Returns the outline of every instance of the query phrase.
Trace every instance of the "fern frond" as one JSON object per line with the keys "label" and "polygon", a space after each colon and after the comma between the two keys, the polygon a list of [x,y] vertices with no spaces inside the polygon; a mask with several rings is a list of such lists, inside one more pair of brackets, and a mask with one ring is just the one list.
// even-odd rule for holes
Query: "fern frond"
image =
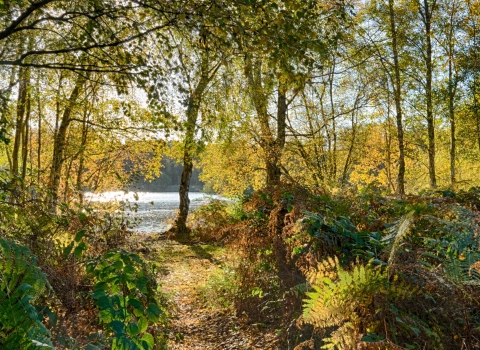
{"label": "fern frond", "polygon": [[307,293],[308,298],[304,300],[304,311],[303,316],[306,322],[322,327],[341,325],[351,319],[359,307],[371,304],[374,295],[380,291],[385,291],[388,280],[386,272],[381,269],[381,266],[374,266],[370,263],[366,265],[358,264],[354,265],[351,271],[347,271],[341,267],[337,257],[327,259],[319,263],[315,278],[312,292]]}
{"label": "fern frond", "polygon": [[396,253],[403,240],[409,232],[410,227],[414,220],[415,211],[411,211],[405,215],[398,220],[390,229],[389,234],[384,237],[382,241],[392,241],[391,249],[388,261],[388,264],[391,265],[394,261]]}
{"label": "fern frond", "polygon": [[480,286],[480,252],[474,251],[465,251],[460,257],[451,259],[446,262],[444,266],[445,273],[448,278],[454,282],[466,285],[473,285]]}

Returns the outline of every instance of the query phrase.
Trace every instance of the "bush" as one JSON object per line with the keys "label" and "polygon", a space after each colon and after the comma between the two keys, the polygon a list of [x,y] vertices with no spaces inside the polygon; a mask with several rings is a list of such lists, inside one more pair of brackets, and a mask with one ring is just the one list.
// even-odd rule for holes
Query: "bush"
{"label": "bush", "polygon": [[209,278],[207,282],[200,287],[200,294],[207,305],[214,309],[233,309],[235,297],[237,295],[239,288],[237,277],[235,269],[229,266],[225,266],[225,267],[217,269]]}
{"label": "bush", "polygon": [[43,317],[31,303],[43,294],[49,285],[45,275],[36,265],[36,260],[31,254],[28,248],[0,238],[0,347],[6,349],[24,349],[53,348],[51,340],[51,334],[41,321]]}
{"label": "bush", "polygon": [[157,347],[166,346],[166,339],[163,333],[168,320],[167,305],[167,299],[161,292],[156,281],[153,268],[149,267],[138,255],[124,250],[113,249],[98,257],[87,262],[87,273],[94,277],[96,283],[92,296],[96,301],[99,312],[100,323],[104,325],[111,349],[148,350],[153,349],[155,345],[155,335],[157,335]]}
{"label": "bush", "polygon": [[208,203],[201,206],[190,215],[189,220],[194,236],[205,242],[212,241],[219,241],[225,238],[228,232],[225,228],[240,221],[238,210],[238,205],[235,203],[229,203],[228,201],[215,199],[211,199]]}

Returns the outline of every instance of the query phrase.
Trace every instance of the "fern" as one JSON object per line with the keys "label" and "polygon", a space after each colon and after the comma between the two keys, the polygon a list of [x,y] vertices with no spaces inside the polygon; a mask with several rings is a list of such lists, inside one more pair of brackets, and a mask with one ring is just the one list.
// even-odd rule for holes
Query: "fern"
{"label": "fern", "polygon": [[405,215],[398,220],[390,229],[389,234],[383,238],[383,241],[391,243],[390,253],[388,263],[390,266],[394,262],[395,256],[402,242],[407,235],[409,231],[411,224],[413,223],[415,211],[411,211]]}
{"label": "fern", "polygon": [[[422,254],[428,259],[434,259],[442,264],[444,268],[445,276],[451,281],[459,285],[480,285],[480,237],[478,233],[478,227],[475,223],[479,219],[478,214],[462,207],[455,205],[448,208],[444,215],[450,218],[448,220],[432,216],[423,216],[435,228],[434,237],[429,237],[424,239],[424,246],[430,250]],[[430,266],[427,262],[425,265]]]}
{"label": "fern", "polygon": [[313,284],[313,292],[307,293],[308,299],[304,300],[304,308],[303,317],[305,321],[319,327],[339,326],[331,335],[323,340],[326,342],[324,349],[344,349],[355,348],[359,335],[360,316],[357,311],[366,309],[373,301],[375,294],[382,291],[385,293],[388,287],[388,280],[386,272],[379,266],[373,266],[372,261],[366,265],[356,264],[351,271],[343,270],[337,257],[329,258],[319,263],[317,271],[310,274],[310,280]]}
{"label": "fern", "polygon": [[461,284],[468,285],[473,285],[480,286],[480,252],[476,251],[464,251],[458,258],[448,259],[444,266],[445,273],[448,278],[454,282]]}
{"label": "fern", "polygon": [[318,266],[318,271],[315,276],[314,292],[307,293],[308,298],[304,302],[304,311],[303,316],[306,321],[316,326],[325,327],[339,325],[350,320],[359,307],[369,305],[372,301],[373,297],[376,292],[386,289],[388,282],[386,272],[381,270],[381,266],[374,266],[370,263],[366,265],[355,265],[352,271],[347,271],[342,268],[337,257],[322,261]]}
{"label": "fern", "polygon": [[357,340],[358,336],[356,326],[351,322],[347,322],[333,332],[330,337],[323,338],[325,345],[321,347],[324,349],[336,350],[347,349],[357,349]]}
{"label": "fern", "polygon": [[36,260],[27,248],[0,238],[0,347],[7,349],[19,348],[24,349],[53,348],[50,338],[50,333],[41,322],[41,317],[31,302],[44,293],[48,285],[46,277],[36,265]]}
{"label": "fern", "polygon": [[[373,264],[373,259],[366,265],[360,264],[357,258],[357,263],[352,266],[351,270],[343,269],[337,257],[329,257],[318,264],[317,269],[308,275],[313,291],[308,293],[304,303],[303,317],[304,321],[318,327],[324,328],[329,327],[338,327],[325,341],[324,349],[354,349],[361,338],[360,329],[375,328],[374,316],[389,307],[389,301],[409,298],[418,293],[417,289],[405,283],[396,275],[389,279],[388,274],[388,268]],[[384,301],[378,305],[378,300]]]}

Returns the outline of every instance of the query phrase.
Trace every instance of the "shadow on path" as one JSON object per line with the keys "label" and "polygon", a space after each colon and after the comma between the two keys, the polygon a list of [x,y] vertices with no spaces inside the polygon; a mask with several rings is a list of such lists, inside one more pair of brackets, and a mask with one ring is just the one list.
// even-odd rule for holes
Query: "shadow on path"
{"label": "shadow on path", "polygon": [[200,258],[206,259],[208,260],[212,263],[218,265],[224,263],[220,260],[219,260],[213,256],[210,252],[213,252],[220,248],[218,248],[213,246],[209,246],[203,247],[199,244],[192,244],[188,247]]}

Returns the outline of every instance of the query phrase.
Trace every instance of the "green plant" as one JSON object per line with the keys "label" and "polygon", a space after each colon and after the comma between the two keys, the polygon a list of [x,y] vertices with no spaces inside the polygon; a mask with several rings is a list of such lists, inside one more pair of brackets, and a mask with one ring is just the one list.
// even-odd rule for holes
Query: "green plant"
{"label": "green plant", "polygon": [[43,317],[31,303],[44,293],[49,285],[45,275],[36,264],[36,260],[28,248],[0,238],[0,347],[6,349],[24,349],[53,348],[49,331],[41,322]]}
{"label": "green plant", "polygon": [[233,308],[233,303],[239,289],[236,273],[234,268],[230,266],[225,266],[218,269],[211,274],[209,278],[200,288],[200,294],[207,305],[214,309],[229,309]]}
{"label": "green plant", "polygon": [[317,213],[307,212],[302,220],[303,226],[309,235],[323,242],[333,250],[335,254],[339,257],[342,263],[348,263],[352,257],[360,257],[366,261],[372,258],[378,258],[380,253],[385,246],[381,239],[380,232],[370,232],[363,230],[358,230],[349,218],[344,215],[334,219]]}
{"label": "green plant", "polygon": [[209,202],[201,206],[190,215],[189,224],[192,228],[194,235],[203,241],[220,240],[224,237],[226,233],[224,229],[226,227],[240,221],[241,219],[237,212],[238,204],[234,203],[230,203],[224,200],[212,199]]}
{"label": "green plant", "polygon": [[[136,254],[121,250],[114,249],[86,263],[87,273],[95,277],[96,283],[92,296],[96,301],[96,305],[99,309],[100,323],[104,325],[112,349],[146,350],[153,349],[155,345],[155,339],[151,331],[158,331],[152,326],[165,326],[168,319],[168,315],[166,307],[167,299],[161,292],[154,275],[154,271]],[[165,341],[160,336],[160,345],[165,345]]]}
{"label": "green plant", "polygon": [[358,263],[354,264],[351,270],[347,270],[342,267],[338,258],[329,257],[318,264],[317,270],[310,274],[310,279],[313,285],[313,291],[307,293],[307,297],[304,301],[303,319],[307,322],[321,328],[338,327],[325,340],[324,349],[354,349],[361,340],[365,341],[369,339],[380,339],[375,332],[379,323],[376,315],[384,313],[386,308],[391,304],[387,301],[407,298],[416,293],[415,289],[403,283],[396,277],[389,279],[388,270],[381,265],[374,265],[372,260],[365,265]]}

